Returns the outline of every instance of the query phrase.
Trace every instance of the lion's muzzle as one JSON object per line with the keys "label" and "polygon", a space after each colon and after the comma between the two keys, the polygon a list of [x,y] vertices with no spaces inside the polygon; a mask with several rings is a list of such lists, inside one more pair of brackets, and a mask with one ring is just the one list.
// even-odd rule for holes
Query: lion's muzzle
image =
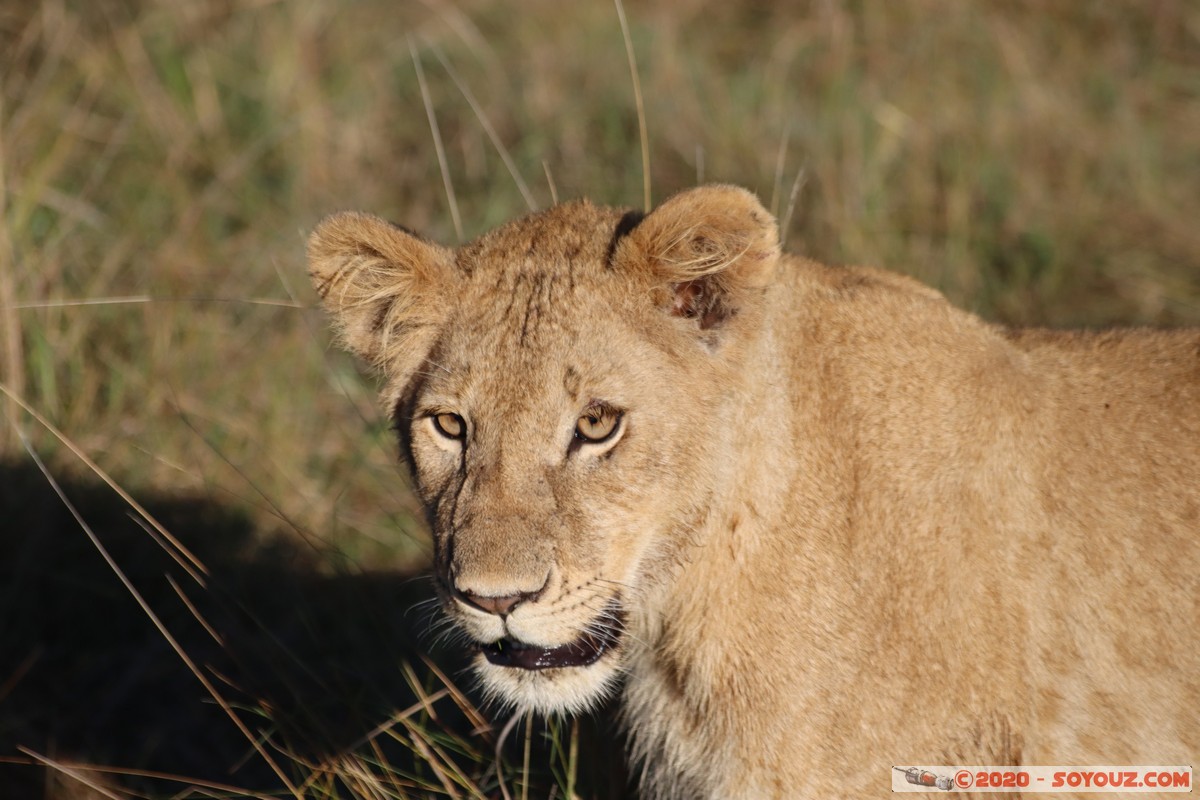
{"label": "lion's muzzle", "polygon": [[489,663],[499,666],[533,670],[589,666],[595,663],[608,651],[617,646],[624,632],[625,616],[618,601],[614,599],[579,638],[565,644],[553,647],[541,647],[527,644],[508,636],[490,644],[480,645],[480,650]]}

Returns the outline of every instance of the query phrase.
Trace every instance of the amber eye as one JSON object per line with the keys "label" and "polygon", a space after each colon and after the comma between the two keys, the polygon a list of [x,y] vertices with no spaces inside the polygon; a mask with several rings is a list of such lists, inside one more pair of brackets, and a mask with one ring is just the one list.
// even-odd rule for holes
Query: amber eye
{"label": "amber eye", "polygon": [[612,437],[616,431],[621,418],[619,413],[614,410],[606,408],[593,408],[584,413],[577,421],[575,428],[575,437],[588,443],[600,443]]}
{"label": "amber eye", "polygon": [[465,424],[463,419],[459,415],[451,413],[442,413],[432,416],[433,424],[438,433],[450,439],[461,440],[465,432]]}

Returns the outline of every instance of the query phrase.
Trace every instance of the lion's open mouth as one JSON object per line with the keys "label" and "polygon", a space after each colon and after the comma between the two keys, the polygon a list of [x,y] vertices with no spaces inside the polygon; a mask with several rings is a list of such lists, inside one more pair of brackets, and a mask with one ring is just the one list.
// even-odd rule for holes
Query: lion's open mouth
{"label": "lion's open mouth", "polygon": [[575,640],[566,644],[547,648],[529,645],[508,637],[490,644],[481,645],[480,649],[489,662],[498,666],[515,667],[531,670],[588,666],[598,661],[603,654],[617,644],[624,630],[624,615],[618,604],[614,602],[607,607],[593,628]]}

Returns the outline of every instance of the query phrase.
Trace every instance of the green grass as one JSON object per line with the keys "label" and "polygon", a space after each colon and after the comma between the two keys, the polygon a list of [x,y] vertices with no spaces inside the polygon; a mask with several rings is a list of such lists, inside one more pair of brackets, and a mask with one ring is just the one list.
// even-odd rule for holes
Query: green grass
{"label": "green grass", "polygon": [[[286,672],[314,658],[350,669],[319,648],[329,638],[361,657],[408,596],[391,585],[420,570],[430,550],[370,384],[347,357],[333,351],[303,270],[303,236],[324,213],[351,207],[374,211],[451,244],[457,240],[409,46],[425,72],[466,237],[526,210],[527,202],[486,132],[491,126],[538,205],[574,196],[634,206],[643,198],[638,126],[621,28],[612,3],[478,2],[74,2],[50,0],[0,9],[0,382],[47,418],[137,500],[193,510],[175,521],[227,591],[189,589],[269,630],[292,626],[285,651],[261,655],[263,672]],[[823,261],[888,266],[934,284],[959,304],[1006,323],[1039,325],[1200,324],[1200,10],[1188,3],[727,3],[678,0],[627,8],[645,98],[654,199],[704,179],[735,182],[753,189],[785,220],[788,248]],[[138,634],[104,633],[127,595],[33,468],[16,428],[75,496],[82,516],[123,541],[136,564],[162,556],[143,532],[73,453],[17,407],[5,401],[0,457],[14,485],[0,516],[10,575],[0,616],[33,613],[0,650],[0,758],[48,744],[51,729],[71,759],[109,760],[129,767],[225,770],[250,747],[224,714],[196,723],[206,739],[225,737],[206,759],[189,755],[195,734],[152,725],[155,742],[88,731],[92,711],[133,703],[213,710],[190,672],[119,688],[101,667],[71,673],[90,688],[74,719],[37,717],[40,681],[71,672],[45,653],[138,662],[163,644],[136,606],[120,620]],[[321,682],[361,696],[348,701],[364,732],[417,692],[397,665],[407,659],[426,692],[440,685],[408,645],[373,658],[370,679]],[[411,754],[420,735],[435,736],[473,783],[489,786],[490,741],[426,718],[397,746]],[[140,578],[190,647],[205,637],[160,575]],[[257,733],[281,731],[260,693],[220,684],[245,702],[244,718]],[[371,796],[345,769],[311,796]],[[424,769],[429,795],[449,794],[418,752],[405,769]],[[375,760],[380,786],[395,753],[364,751],[353,758]],[[65,604],[53,631],[34,617],[49,602]],[[292,779],[305,773],[304,760],[276,751]],[[584,746],[580,770],[601,759]],[[485,126],[454,78],[477,99]],[[515,769],[524,755],[519,742],[508,752]],[[276,595],[314,600],[282,607]],[[236,785],[250,767],[220,781]]]}

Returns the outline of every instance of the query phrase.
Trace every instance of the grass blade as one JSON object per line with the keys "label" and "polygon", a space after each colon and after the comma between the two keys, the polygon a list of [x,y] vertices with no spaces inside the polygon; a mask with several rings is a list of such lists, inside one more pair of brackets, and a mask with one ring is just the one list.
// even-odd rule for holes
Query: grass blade
{"label": "grass blade", "polygon": [[633,86],[638,121],[642,160],[643,186],[643,203],[645,212],[650,212],[652,205],[649,146],[645,110],[634,48],[623,5],[622,0],[614,0],[619,19],[629,64]]}
{"label": "grass blade", "polygon": [[434,141],[434,145],[457,238],[461,242],[465,238],[462,223],[440,131],[434,111],[423,68],[415,44],[410,36],[408,43],[425,109]]}

